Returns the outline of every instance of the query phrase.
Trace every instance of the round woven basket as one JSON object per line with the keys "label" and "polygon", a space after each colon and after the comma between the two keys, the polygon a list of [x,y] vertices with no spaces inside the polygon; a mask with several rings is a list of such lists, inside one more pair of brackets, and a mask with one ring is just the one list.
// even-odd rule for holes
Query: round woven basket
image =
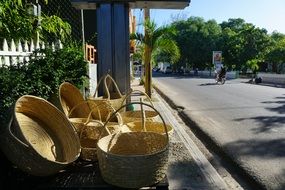
{"label": "round woven basket", "polygon": [[[132,111],[128,111],[120,112],[121,118],[122,116],[123,123],[127,123],[137,121],[142,121],[142,115],[141,110],[130,110]],[[145,110],[145,120],[148,121],[158,121],[159,119],[158,113],[155,111],[151,109],[152,110]],[[132,94],[135,92],[138,92],[142,94],[147,98],[153,108],[154,106],[150,98],[145,92],[138,90],[132,90],[132,91],[127,94],[126,93],[125,99],[126,99]],[[122,103],[124,103],[126,101],[124,100]],[[124,104],[120,105],[122,106]]]}
{"label": "round woven basket", "polygon": [[[169,139],[165,123],[159,112],[158,114],[162,119],[164,124],[164,128],[166,132],[165,135],[153,132],[130,132],[111,134],[100,139],[97,144],[97,155],[99,163],[99,167],[103,178],[107,183],[120,187],[127,188],[139,188],[156,184],[162,180],[165,176],[167,168],[169,148]],[[138,102],[131,103],[133,104],[143,104],[149,107],[150,105]],[[129,104],[123,106],[129,106]],[[155,110],[155,108],[151,107]]]}
{"label": "round woven basket", "polygon": [[37,97],[28,95],[24,95],[17,100],[14,107],[13,117],[9,125],[2,138],[1,146],[3,151],[9,160],[13,163],[20,169],[32,175],[41,176],[45,176],[55,174],[74,161],[79,157],[81,149],[78,135],[64,114],[53,105],[44,99]]}
{"label": "round woven basket", "polygon": [[70,122],[72,123],[76,130],[80,138],[81,150],[80,158],[86,161],[96,161],[97,159],[97,143],[99,139],[100,136],[104,136],[118,132],[120,130],[120,124],[117,122],[109,122],[105,129],[103,124],[100,120],[96,120],[92,119],[92,116],[94,112],[95,112],[99,113],[99,118],[101,118],[100,114],[100,111],[98,107],[94,107],[89,113],[87,118],[69,118]]}

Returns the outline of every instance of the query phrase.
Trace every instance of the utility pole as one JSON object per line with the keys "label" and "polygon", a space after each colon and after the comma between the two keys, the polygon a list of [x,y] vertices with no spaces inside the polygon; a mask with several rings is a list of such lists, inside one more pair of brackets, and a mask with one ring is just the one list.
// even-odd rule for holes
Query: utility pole
{"label": "utility pole", "polygon": [[[151,77],[152,74],[151,69],[151,62],[150,64],[151,56],[151,50],[148,44],[145,44],[144,52],[145,70],[145,90],[147,95],[151,98],[151,88],[152,84]],[[144,17],[145,21],[150,19],[150,12],[149,8],[145,8],[144,11]],[[145,29],[145,41],[148,42],[149,42],[149,35],[145,26],[144,31]]]}

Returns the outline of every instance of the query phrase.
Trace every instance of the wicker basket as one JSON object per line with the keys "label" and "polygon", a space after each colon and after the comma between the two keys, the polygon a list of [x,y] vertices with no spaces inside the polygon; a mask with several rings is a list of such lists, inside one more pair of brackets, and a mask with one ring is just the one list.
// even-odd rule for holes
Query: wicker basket
{"label": "wicker basket", "polygon": [[[123,123],[125,123],[137,121],[142,121],[142,117],[141,110],[131,110],[133,111],[128,111],[120,112],[121,118],[122,116]],[[145,110],[145,120],[148,121],[158,121],[159,119],[158,113],[153,110]],[[138,90],[132,90],[130,93],[126,94],[125,99],[135,92],[139,92],[144,95],[146,96],[152,107],[154,107],[152,102],[150,98],[145,92]],[[124,100],[122,103],[123,103],[126,101]]]}
{"label": "wicker basket", "polygon": [[[98,82],[95,92],[93,96],[87,99],[92,101],[97,105],[106,105],[101,107],[104,107],[101,109],[102,121],[106,121],[108,116],[112,111],[109,110],[110,106],[116,110],[120,108],[122,103],[123,105],[125,101],[125,95],[122,95],[119,89],[117,84],[113,78],[108,74],[104,76],[102,76]],[[104,86],[104,92],[103,96],[97,97],[98,89],[102,82],[103,82]],[[113,84],[115,91],[112,91],[110,85]],[[121,110],[122,111],[126,110],[125,109],[125,108]],[[103,108],[105,107],[106,109]]]}
{"label": "wicker basket", "polygon": [[[59,97],[62,108],[67,117],[82,118],[86,118],[90,112],[90,109],[89,104],[84,103],[85,101],[83,96],[77,87],[72,84],[68,82],[64,82],[60,85],[59,90]],[[73,111],[72,110],[72,114],[70,114],[71,110],[75,108],[73,107],[78,107],[80,104],[80,108]]]}
{"label": "wicker basket", "polygon": [[[80,138],[81,150],[80,158],[86,161],[96,161],[97,159],[97,142],[101,133],[105,136],[109,134],[110,133],[114,133],[119,131],[119,126],[117,122],[117,125],[109,125],[104,129],[104,125],[100,120],[96,120],[92,119],[92,114],[95,110],[100,114],[98,107],[97,107],[93,109],[92,109],[87,118],[69,118],[70,122],[72,123],[76,130]],[[105,130],[108,130],[108,132],[102,132]]]}
{"label": "wicker basket", "polygon": [[81,150],[78,135],[64,114],[53,105],[44,99],[37,97],[28,95],[24,95],[17,100],[14,107],[13,117],[1,140],[2,150],[10,161],[22,170],[32,175],[41,176],[46,176],[54,174],[58,172],[78,158]]}
{"label": "wicker basket", "polygon": [[81,150],[80,158],[86,161],[96,161],[97,159],[97,148],[96,148],[98,139],[99,140],[100,135],[107,136],[105,135],[116,133],[120,131],[124,132],[128,131],[129,132],[130,131],[128,127],[127,126],[122,124],[122,119],[121,119],[119,114],[116,114],[116,118],[117,122],[108,122],[106,128],[103,127],[104,125],[101,120],[97,120],[93,119],[92,118],[93,113],[95,112],[99,114],[99,118],[101,118],[100,114],[100,110],[99,106],[92,108],[87,118],[69,118],[70,122],[72,123],[76,130],[80,138]]}
{"label": "wicker basket", "polygon": [[[149,131],[147,132],[133,132],[119,133],[107,136],[100,139],[97,144],[97,154],[99,163],[99,167],[103,178],[107,183],[120,187],[127,188],[139,188],[156,184],[162,180],[165,176],[167,168],[169,148],[169,144],[168,133],[166,132],[165,135]],[[136,102],[131,104],[142,104],[151,107],[149,104]],[[160,114],[158,113],[164,124],[165,132],[166,130],[167,131],[165,123]],[[122,107],[116,111],[117,113]],[[129,106],[129,104],[123,106]],[[105,125],[109,122],[107,121]],[[156,109],[152,107],[156,111]]]}

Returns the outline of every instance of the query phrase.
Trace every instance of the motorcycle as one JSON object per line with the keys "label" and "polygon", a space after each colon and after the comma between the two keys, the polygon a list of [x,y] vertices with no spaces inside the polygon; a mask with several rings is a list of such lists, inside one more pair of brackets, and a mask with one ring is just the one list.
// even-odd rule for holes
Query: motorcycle
{"label": "motorcycle", "polygon": [[226,80],[226,76],[224,75],[220,76],[222,75],[217,75],[216,80],[216,84],[224,84]]}

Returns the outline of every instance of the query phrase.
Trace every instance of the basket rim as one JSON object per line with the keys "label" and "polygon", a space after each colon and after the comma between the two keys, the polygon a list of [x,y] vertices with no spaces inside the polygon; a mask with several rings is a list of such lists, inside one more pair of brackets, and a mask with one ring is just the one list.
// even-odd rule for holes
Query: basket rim
{"label": "basket rim", "polygon": [[[60,114],[67,122],[71,126],[70,129],[76,134],[76,130],[75,129],[71,123],[66,117],[63,112],[58,109],[58,108],[48,101],[43,98],[32,95],[23,95],[15,102],[13,110],[13,115],[9,124],[9,128],[12,123],[14,119],[14,117],[17,119],[16,113],[21,113],[23,114],[25,112],[16,112],[16,105],[24,98],[32,98],[40,101],[44,101],[46,103],[50,106],[57,110],[58,113],[56,114]],[[48,159],[48,158],[43,156],[40,154],[37,155],[40,156],[40,157],[51,162],[64,165],[70,164],[70,163],[75,161],[79,158],[81,150],[81,146],[79,146],[79,148],[78,152],[71,161],[60,161]],[[37,151],[34,147],[31,142],[29,142],[24,136],[23,138],[25,139],[25,143],[20,140],[17,136],[13,135],[13,138],[18,141],[21,141],[21,144],[25,145],[27,147],[32,148],[36,153]],[[80,140],[78,136],[74,135],[75,140],[80,144]]]}
{"label": "basket rim", "polygon": [[[149,154],[142,154],[128,155],[124,155],[116,154],[108,152],[105,151],[100,148],[99,143],[100,140],[106,138],[110,136],[116,135],[118,134],[111,134],[99,139],[97,143],[97,150],[99,150],[115,157],[123,158],[124,157],[132,158],[137,157],[154,156],[166,151],[169,150],[169,143],[168,139],[164,148],[156,152]],[[137,131],[133,132],[124,132],[124,134],[131,133],[150,133],[161,136],[165,137],[165,136],[159,133],[154,132],[150,131],[136,132]]]}

